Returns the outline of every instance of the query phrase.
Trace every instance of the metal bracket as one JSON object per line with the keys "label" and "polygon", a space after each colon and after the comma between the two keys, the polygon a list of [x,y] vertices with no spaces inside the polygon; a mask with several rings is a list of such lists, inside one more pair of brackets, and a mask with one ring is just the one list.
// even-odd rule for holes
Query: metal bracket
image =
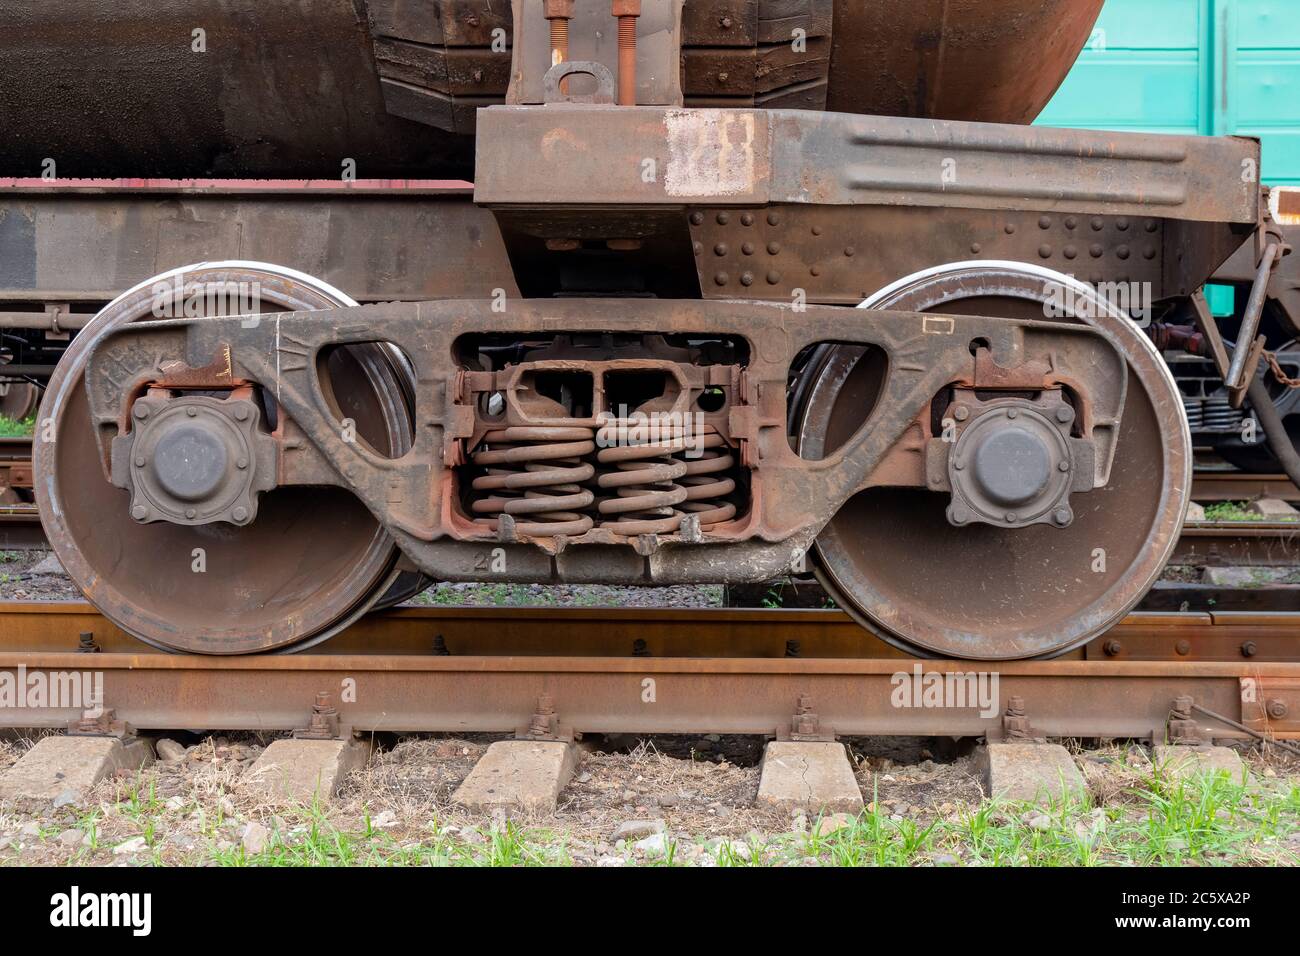
{"label": "metal bracket", "polygon": [[516,733],[516,739],[546,741],[570,741],[576,738],[571,728],[560,724],[552,696],[548,694],[540,694],[537,699],[536,709],[528,724],[520,728]]}
{"label": "metal bracket", "polygon": [[1002,741],[1033,742],[1037,738],[1032,728],[1028,717],[1024,698],[1017,696],[1009,697],[1001,722]]}
{"label": "metal bracket", "polygon": [[[615,80],[611,71],[601,63],[593,61],[566,61],[554,65],[548,70],[543,79],[543,100],[545,104],[561,103],[565,104],[612,105],[615,101]],[[575,74],[592,76],[598,86],[594,93],[577,95],[565,93],[561,88],[562,81]]]}
{"label": "metal bracket", "polygon": [[344,738],[339,711],[334,707],[331,694],[327,692],[318,692],[312,708],[311,715],[307,728],[294,731],[292,735],[295,739],[316,740],[334,740]]}
{"label": "metal bracket", "polygon": [[1168,743],[1194,747],[1203,746],[1209,743],[1201,735],[1200,723],[1192,715],[1194,701],[1191,696],[1179,696],[1174,700],[1165,730],[1165,736]]}
{"label": "metal bracket", "polygon": [[832,727],[828,724],[823,724],[818,713],[814,709],[812,695],[801,693],[788,727],[778,728],[776,736],[778,740],[789,741],[832,742],[837,738]]}
{"label": "metal bracket", "polygon": [[1300,680],[1289,678],[1265,677],[1241,677],[1241,702],[1242,723],[1251,730],[1266,735],[1284,734],[1288,735],[1300,732]]}
{"label": "metal bracket", "polygon": [[114,708],[103,708],[97,717],[84,716],[69,723],[67,732],[69,736],[104,737],[113,737],[125,741],[136,737],[135,730],[129,723],[116,719]]}

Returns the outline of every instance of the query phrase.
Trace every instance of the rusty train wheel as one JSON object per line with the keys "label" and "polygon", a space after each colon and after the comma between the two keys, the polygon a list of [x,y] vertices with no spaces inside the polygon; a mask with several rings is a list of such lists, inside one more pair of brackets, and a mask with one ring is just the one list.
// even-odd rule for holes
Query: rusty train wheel
{"label": "rusty train wheel", "polygon": [[[1129,367],[1128,388],[1114,463],[1108,485],[1073,497],[1075,520],[1066,529],[1039,525],[1013,530],[984,525],[952,526],[945,515],[949,495],[910,488],[873,488],[856,495],[836,514],[816,540],[817,575],[836,602],[869,629],[899,647],[917,655],[992,660],[1057,656],[1096,636],[1123,618],[1157,579],[1173,549],[1186,512],[1191,480],[1191,441],[1179,391],[1158,352],[1134,322],[1069,277],[1036,266],[1009,262],[972,262],[939,267],[908,277],[869,298],[859,307],[1041,318],[1051,283],[1065,283],[1099,318],[1083,320],[1103,333],[1124,355]],[[880,372],[861,347],[827,346],[812,361],[812,378],[795,418],[800,454],[819,459],[849,438],[866,419]]]}
{"label": "rusty train wheel", "polygon": [[[183,273],[185,283],[257,283],[262,312],[312,310],[356,303],[320,280],[276,266],[245,261],[189,265],[141,283],[106,306],[73,342],[52,376],[40,414],[40,423],[52,429],[53,442],[38,434],[34,446],[37,498],[48,539],[69,574],[108,619],[148,643],[172,651],[223,654],[300,649],[328,637],[360,616],[397,582],[397,549],[373,516],[351,494],[337,488],[285,487],[264,494],[254,521],[244,527],[222,522],[189,527],[165,522],[139,524],[129,516],[129,492],[109,484],[92,428],[83,375],[93,348],[116,326],[151,316],[156,289]],[[327,361],[340,414],[355,419],[358,436],[383,454],[400,455],[411,445],[411,427],[404,398],[406,372],[390,350],[374,344],[338,349]]]}
{"label": "rusty train wheel", "polygon": [[21,381],[11,381],[9,382],[0,382],[0,415],[13,421],[22,421],[28,418],[36,409],[39,402],[39,390],[36,385]]}

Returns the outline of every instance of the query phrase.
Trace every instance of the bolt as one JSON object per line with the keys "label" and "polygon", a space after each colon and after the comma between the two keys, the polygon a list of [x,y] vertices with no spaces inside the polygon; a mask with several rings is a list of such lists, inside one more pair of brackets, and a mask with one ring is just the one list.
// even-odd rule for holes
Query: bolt
{"label": "bolt", "polygon": [[1014,512],[1007,512],[1005,516],[1005,520],[1009,523],[1014,523],[1017,519],[1017,514]]}
{"label": "bolt", "polygon": [[142,401],[137,401],[133,406],[133,415],[138,419],[142,420],[146,419],[150,413],[149,405]]}
{"label": "bolt", "polygon": [[1281,719],[1286,717],[1288,713],[1288,706],[1283,700],[1275,698],[1267,702],[1267,710],[1268,716],[1272,719]]}
{"label": "bolt", "polygon": [[1071,512],[1067,509],[1063,508],[1057,510],[1054,514],[1054,519],[1058,525],[1064,526],[1070,523],[1071,519]]}
{"label": "bolt", "polygon": [[959,422],[969,419],[970,411],[965,405],[959,405],[954,408],[953,415],[954,419]]}
{"label": "bolt", "polygon": [[1117,656],[1122,652],[1122,645],[1117,639],[1110,639],[1105,642],[1103,649],[1105,654],[1112,657]]}
{"label": "bolt", "polygon": [[137,467],[144,467],[146,462],[144,456],[138,455],[134,457],[134,465]]}
{"label": "bolt", "polygon": [[963,524],[969,521],[970,516],[968,511],[964,508],[960,507],[953,507],[951,514],[952,521],[958,524]]}
{"label": "bolt", "polygon": [[242,506],[234,508],[231,515],[235,522],[243,522],[247,520],[249,516],[248,509]]}
{"label": "bolt", "polygon": [[954,460],[953,465],[954,469],[959,471],[964,469],[965,465],[963,460]]}
{"label": "bolt", "polygon": [[197,416],[197,409],[191,406],[185,409],[187,416],[192,418]]}
{"label": "bolt", "polygon": [[143,505],[136,505],[132,507],[131,513],[133,518],[138,521],[144,521],[148,516],[148,509]]}
{"label": "bolt", "polygon": [[641,12],[641,0],[613,0],[612,11],[617,20],[618,80],[617,100],[619,105],[628,106],[636,105],[637,20]]}
{"label": "bolt", "polygon": [[1071,467],[1070,461],[1063,460],[1058,463],[1058,470],[1062,472],[1068,472]]}
{"label": "bolt", "polygon": [[1016,419],[1019,413],[1017,409],[1012,408],[1006,411],[1006,417],[1009,419]]}
{"label": "bolt", "polygon": [[1253,641],[1247,641],[1242,644],[1240,649],[1243,656],[1248,658],[1256,656],[1258,652],[1257,644]]}
{"label": "bolt", "polygon": [[1069,407],[1062,406],[1057,409],[1055,413],[1056,420],[1062,424],[1070,423],[1074,416],[1073,412]]}
{"label": "bolt", "polygon": [[196,514],[196,510],[193,508],[187,508],[185,511],[185,515],[187,519],[191,519],[195,518]]}
{"label": "bolt", "polygon": [[249,416],[249,409],[245,404],[241,403],[234,408],[234,417],[240,422],[247,420]]}
{"label": "bolt", "polygon": [[1178,641],[1175,646],[1176,653],[1181,656],[1186,656],[1190,653],[1191,647],[1190,642],[1184,639]]}

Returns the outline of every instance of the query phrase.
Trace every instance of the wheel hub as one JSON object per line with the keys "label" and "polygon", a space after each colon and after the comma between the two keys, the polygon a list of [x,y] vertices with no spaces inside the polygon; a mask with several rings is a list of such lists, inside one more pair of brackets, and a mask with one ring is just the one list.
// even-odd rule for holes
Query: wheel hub
{"label": "wheel hub", "polygon": [[[1076,469],[1068,434],[1074,413],[1059,398],[1059,393],[1049,393],[1056,397],[1037,403],[1018,398],[978,404],[973,414],[969,403],[959,404],[953,417],[959,431],[948,460],[948,477],[953,492],[947,518],[955,526],[981,522],[1009,528],[1019,528],[1042,522],[1065,527],[1073,519],[1069,503],[1073,474],[1080,471],[1087,477],[1087,469]],[[1088,449],[1078,442],[1073,453],[1086,458]]]}
{"label": "wheel hub", "polygon": [[135,430],[114,443],[114,475],[123,471],[115,465],[129,461],[128,478],[119,485],[132,492],[131,517],[141,524],[156,521],[195,525],[221,521],[243,526],[256,519],[259,475],[268,474],[275,455],[274,443],[259,434],[260,413],[255,403],[246,399],[221,400],[205,396],[186,396],[175,398],[140,398],[131,406]]}

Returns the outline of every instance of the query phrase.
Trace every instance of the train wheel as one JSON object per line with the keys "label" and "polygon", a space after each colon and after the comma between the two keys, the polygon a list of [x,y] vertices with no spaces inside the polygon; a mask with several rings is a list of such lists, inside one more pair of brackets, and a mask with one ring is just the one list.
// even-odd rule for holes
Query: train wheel
{"label": "train wheel", "polygon": [[22,421],[35,413],[39,400],[39,390],[36,385],[26,382],[0,382],[0,415],[13,421]]}
{"label": "train wheel", "polygon": [[[152,316],[157,292],[169,286],[258,289],[261,312],[302,311],[357,304],[320,280],[276,266],[251,262],[218,262],[184,267],[143,282],[107,305],[75,339],[52,375],[40,413],[40,425],[34,446],[37,497],[48,539],[67,571],[89,599],[112,621],[149,644],[175,651],[220,654],[299,649],[324,639],[360,616],[398,581],[396,547],[373,516],[350,494],[338,488],[283,487],[262,495],[254,522],[244,526],[222,523],[188,526],[163,522],[140,524],[129,515],[130,493],[109,483],[93,431],[83,377],[90,354],[114,327]],[[398,456],[411,446],[407,372],[397,351],[373,344],[336,349],[327,362],[339,415],[355,420],[358,436],[382,453]]]}
{"label": "train wheel", "polygon": [[[950,496],[912,488],[874,488],[858,494],[843,506],[816,540],[817,575],[836,602],[869,629],[895,645],[917,655],[993,660],[1055,656],[1091,639],[1122,619],[1157,579],[1178,538],[1190,491],[1192,452],[1189,431],[1179,392],[1165,363],[1142,330],[1081,283],[1041,267],[1011,262],[971,262],[938,267],[906,278],[866,300],[859,307],[1042,319],[1053,282],[1064,284],[1097,318],[1078,319],[1097,329],[1122,352],[1129,366],[1129,384],[1109,485],[1073,496],[1074,521],[1066,529],[1042,525],[1010,530],[982,524],[953,527],[945,515]],[[794,411],[800,454],[819,459],[846,441],[866,419],[881,363],[866,361],[861,347],[829,346],[815,360],[801,406]]]}

